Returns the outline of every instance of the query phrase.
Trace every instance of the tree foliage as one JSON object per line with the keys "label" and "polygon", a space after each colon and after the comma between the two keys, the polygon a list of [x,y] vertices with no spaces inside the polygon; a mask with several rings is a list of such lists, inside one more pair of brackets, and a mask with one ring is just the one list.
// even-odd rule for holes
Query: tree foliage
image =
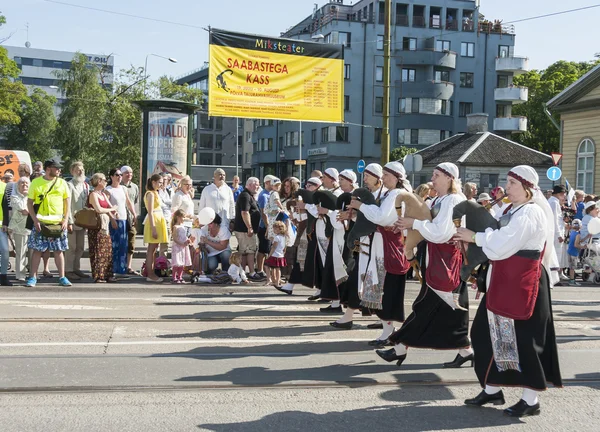
{"label": "tree foliage", "polygon": [[416,153],[417,149],[413,147],[409,147],[401,146],[391,150],[389,159],[391,160],[389,161],[401,161],[406,155]]}
{"label": "tree foliage", "polygon": [[0,47],[0,126],[8,126],[20,123],[21,119],[19,115],[22,103],[24,103],[27,97],[27,90],[21,81],[16,80],[21,72],[14,61],[8,57],[6,48]]}
{"label": "tree foliage", "polygon": [[[560,132],[552,123],[545,113],[545,104],[595,66],[598,62],[576,62],[558,61],[542,71],[535,70],[514,78],[514,85],[527,87],[529,92],[528,102],[513,107],[512,112],[513,116],[526,116],[528,120],[528,131],[515,136],[515,140],[531,148],[547,153],[559,150],[560,138]],[[559,123],[559,116],[555,115],[555,120]]]}
{"label": "tree foliage", "polygon": [[161,76],[155,84],[160,98],[169,98],[200,105],[202,102],[202,97],[203,93],[201,90],[190,87],[188,84],[180,85],[174,82],[172,78],[165,76]]}
{"label": "tree foliage", "polygon": [[19,111],[20,122],[5,128],[4,133],[7,143],[7,148],[15,150],[24,150],[29,152],[33,160],[45,160],[53,155],[53,139],[57,123],[54,112],[54,105],[57,99],[39,88],[35,88],[30,96],[26,98]]}

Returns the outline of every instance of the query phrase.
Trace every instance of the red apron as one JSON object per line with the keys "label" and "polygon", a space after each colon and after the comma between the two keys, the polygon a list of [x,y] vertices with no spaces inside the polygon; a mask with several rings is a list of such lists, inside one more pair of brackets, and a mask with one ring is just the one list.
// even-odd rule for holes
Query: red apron
{"label": "red apron", "polygon": [[384,248],[384,265],[386,272],[396,275],[403,275],[407,273],[410,265],[404,254],[404,245],[401,239],[402,235],[401,233],[395,234],[392,230],[388,230],[384,227],[378,226],[377,229],[381,234],[383,238]]}
{"label": "red apron", "polygon": [[460,275],[460,271],[462,263],[462,255],[459,249],[456,248],[454,244],[447,243],[441,244],[427,242],[428,262],[426,270],[426,283],[433,289],[445,292],[452,292],[461,284]]}
{"label": "red apron", "polygon": [[539,281],[541,273],[543,253],[536,251],[520,251],[506,260],[490,261],[492,265],[492,272],[486,298],[487,309],[500,316],[517,320],[527,320],[532,316],[539,290]]}

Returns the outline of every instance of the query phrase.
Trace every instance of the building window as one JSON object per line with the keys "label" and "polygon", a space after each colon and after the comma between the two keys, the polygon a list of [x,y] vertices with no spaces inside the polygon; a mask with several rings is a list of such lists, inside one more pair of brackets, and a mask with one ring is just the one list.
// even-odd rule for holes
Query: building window
{"label": "building window", "polygon": [[498,48],[498,57],[503,58],[509,57],[510,53],[510,46],[508,46],[500,45]]}
{"label": "building window", "polygon": [[246,133],[246,142],[251,142],[252,138],[252,132],[248,131]]}
{"label": "building window", "polygon": [[439,52],[450,51],[451,43],[450,41],[444,40],[437,40],[435,46],[435,50]]}
{"label": "building window", "polygon": [[205,149],[212,149],[213,147],[213,135],[211,134],[201,134],[200,137],[200,148]]}
{"label": "building window", "polygon": [[418,98],[412,98],[411,103],[411,113],[419,113],[420,107],[420,99]]}
{"label": "building window", "polygon": [[450,82],[450,72],[448,71],[435,71],[435,81],[438,82]]}
{"label": "building window", "polygon": [[374,131],[374,144],[381,144],[382,142],[382,128],[375,128]]}
{"label": "building window", "polygon": [[497,78],[497,88],[507,88],[509,84],[509,76],[505,75],[498,75]]}
{"label": "building window", "polygon": [[416,38],[412,38],[404,37],[403,40],[403,50],[408,51],[415,51],[417,48],[417,40]]}
{"label": "building window", "polygon": [[283,149],[284,147],[284,137],[282,136],[278,138],[279,146],[279,150]]}
{"label": "building window", "polygon": [[446,111],[448,111],[448,101],[446,100],[442,100],[441,103],[441,115],[447,115],[450,114]]}
{"label": "building window", "polygon": [[464,72],[460,72],[460,87],[471,88],[473,88],[473,73]]}
{"label": "building window", "polygon": [[502,118],[507,117],[507,105],[497,104],[496,107],[496,117],[498,118]]}
{"label": "building window", "polygon": [[459,104],[459,117],[466,117],[466,115],[471,114],[473,111],[473,103],[461,102]]}
{"label": "building window", "polygon": [[405,113],[406,111],[406,98],[399,98],[398,105],[398,112],[401,113]]}
{"label": "building window", "polygon": [[418,145],[419,143],[419,130],[417,129],[411,129],[411,137],[410,137],[412,146],[413,145]]}
{"label": "building window", "polygon": [[215,144],[215,149],[217,150],[221,150],[222,148],[222,135],[216,135]]}
{"label": "building window", "polygon": [[345,64],[344,67],[344,79],[345,79],[349,80],[351,76],[351,65],[349,64]]}
{"label": "building window", "polygon": [[481,192],[489,193],[491,190],[498,186],[498,179],[499,175],[497,174],[483,174],[482,172],[481,176],[479,190]]}
{"label": "building window", "polygon": [[397,144],[399,145],[403,145],[405,142],[405,130],[403,129],[398,129],[397,132]]}
{"label": "building window", "polygon": [[375,112],[378,113],[383,113],[383,97],[375,97]]}
{"label": "building window", "polygon": [[273,150],[273,138],[269,138],[268,141],[268,150],[271,151]]}
{"label": "building window", "polygon": [[222,154],[220,153],[216,153],[215,156],[215,165],[217,165],[221,166],[222,164]]}
{"label": "building window", "polygon": [[43,61],[40,59],[33,59],[32,65],[36,67],[42,67],[43,65]]}
{"label": "building window", "polygon": [[376,69],[375,80],[378,82],[382,82],[383,80],[383,67],[377,66]]}
{"label": "building window", "polygon": [[402,82],[414,82],[415,80],[416,70],[414,69],[402,69]]}
{"label": "building window", "polygon": [[212,129],[212,118],[208,118],[210,117],[206,114],[199,114],[200,118],[200,128],[203,129]]}
{"label": "building window", "polygon": [[474,43],[462,42],[461,45],[461,56],[466,57],[474,57]]}
{"label": "building window", "polygon": [[311,144],[316,144],[317,135],[317,131],[316,129],[312,129],[311,132]]}
{"label": "building window", "polygon": [[376,49],[379,50],[383,50],[384,48],[384,35],[377,35]]}
{"label": "building window", "polygon": [[348,127],[338,126],[336,128],[336,142],[347,142],[349,141],[348,136]]}
{"label": "building window", "polygon": [[339,44],[343,45],[344,47],[349,48],[351,47],[351,33],[347,32],[339,32]]}
{"label": "building window", "polygon": [[223,118],[221,117],[216,117],[216,122],[215,129],[218,130],[222,130],[223,128]]}
{"label": "building window", "polygon": [[322,143],[326,143],[329,142],[329,134],[328,132],[329,128],[327,127],[325,127],[321,129],[321,141]]}
{"label": "building window", "polygon": [[350,97],[349,95],[345,95],[344,98],[344,111],[350,111]]}
{"label": "building window", "polygon": [[593,140],[585,137],[581,142],[578,148],[577,155],[577,184],[576,189],[584,190],[587,193],[592,193],[594,184],[595,151],[595,144]]}
{"label": "building window", "polygon": [[200,153],[199,156],[199,164],[202,165],[212,165],[213,163],[213,154],[211,153]]}

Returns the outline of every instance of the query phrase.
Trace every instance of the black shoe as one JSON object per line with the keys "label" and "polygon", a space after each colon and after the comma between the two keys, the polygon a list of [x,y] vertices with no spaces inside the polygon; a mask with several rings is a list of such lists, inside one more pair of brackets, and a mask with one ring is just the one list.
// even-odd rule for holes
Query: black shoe
{"label": "black shoe", "polygon": [[351,321],[346,323],[330,322],[330,325],[335,328],[341,329],[348,330],[352,329],[353,325],[353,322]]}
{"label": "black shoe", "polygon": [[368,345],[373,347],[376,348],[382,348],[386,346],[392,346],[392,344],[386,339],[384,340],[378,339],[371,341],[368,342]]}
{"label": "black shoe", "polygon": [[307,301],[314,301],[319,299],[320,297],[320,295],[315,295],[308,297]]}
{"label": "black shoe", "polygon": [[369,324],[367,326],[368,329],[383,329],[383,324],[380,322],[377,323]]}
{"label": "black shoe", "polygon": [[367,308],[362,308],[361,313],[363,317],[368,316],[372,316],[372,315],[371,311]]}
{"label": "black shoe", "polygon": [[330,304],[330,306],[322,308],[320,308],[320,312],[327,313],[334,313],[338,314],[343,312],[341,306],[336,307],[332,307]]}
{"label": "black shoe", "polygon": [[279,291],[287,294],[288,295],[292,295],[293,293],[293,291],[291,290],[286,290],[281,287],[275,286],[274,288]]}
{"label": "black shoe", "polygon": [[505,415],[513,417],[522,417],[539,415],[541,412],[539,402],[533,406],[529,406],[525,401],[521,399],[518,403],[504,410]]}
{"label": "black shoe", "polygon": [[488,394],[484,391],[483,391],[473,399],[467,399],[463,402],[467,405],[479,407],[489,403],[493,403],[495,405],[501,405],[505,404],[504,396],[502,391],[492,395]]}
{"label": "black shoe", "polygon": [[8,276],[5,274],[0,274],[0,286],[13,286],[13,284],[8,280]]}
{"label": "black shoe", "polygon": [[330,300],[319,298],[318,302],[321,303],[329,303],[332,301]]}
{"label": "black shoe", "polygon": [[397,361],[397,365],[400,366],[406,358],[407,356],[406,354],[402,355],[397,355],[394,348],[390,348],[392,349],[384,350],[376,350],[377,355],[381,357],[383,359],[388,362]]}
{"label": "black shoe", "polygon": [[468,361],[471,361],[471,367],[473,367],[474,358],[474,354],[471,354],[465,357],[463,357],[459,354],[457,354],[456,358],[451,362],[444,363],[443,366],[445,368],[459,368],[465,363]]}

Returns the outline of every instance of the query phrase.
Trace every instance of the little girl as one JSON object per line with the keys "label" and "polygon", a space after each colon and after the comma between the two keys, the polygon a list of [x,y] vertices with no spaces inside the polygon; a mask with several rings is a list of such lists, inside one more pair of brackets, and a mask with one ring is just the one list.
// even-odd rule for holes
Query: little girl
{"label": "little girl", "polygon": [[271,243],[271,248],[269,256],[265,262],[265,266],[267,266],[267,276],[272,282],[276,289],[281,290],[282,283],[281,278],[281,268],[287,266],[285,257],[286,241],[286,225],[280,221],[273,222],[274,237]]}
{"label": "little girl", "polygon": [[187,238],[187,230],[183,223],[184,223],[185,213],[180,209],[173,214],[171,225],[172,249],[172,273],[173,283],[181,284],[184,283],[183,276],[184,267],[192,265],[191,256],[189,246],[194,240],[194,237]]}
{"label": "little girl", "polygon": [[228,274],[232,279],[232,284],[239,284],[243,281],[247,285],[249,282],[245,272],[241,266],[241,255],[237,252],[233,252],[231,255],[229,260],[230,266],[228,270]]}

